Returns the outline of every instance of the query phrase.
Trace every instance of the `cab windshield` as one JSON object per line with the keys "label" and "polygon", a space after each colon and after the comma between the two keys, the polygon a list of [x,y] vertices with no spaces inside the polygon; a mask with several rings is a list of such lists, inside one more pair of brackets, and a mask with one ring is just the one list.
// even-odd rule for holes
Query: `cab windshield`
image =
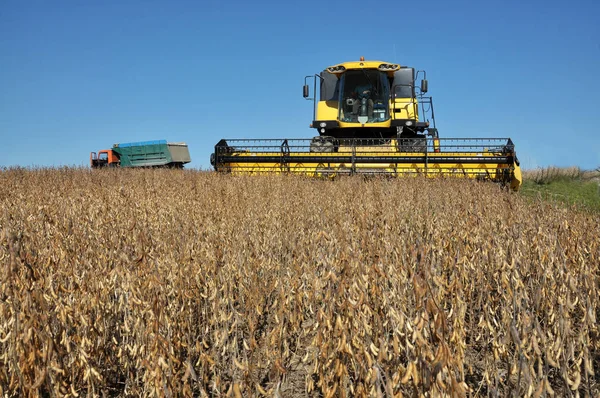
{"label": "cab windshield", "polygon": [[343,74],[340,80],[340,99],[339,120],[343,122],[363,123],[373,123],[382,122],[389,119],[389,79],[385,73],[375,70],[349,70]]}

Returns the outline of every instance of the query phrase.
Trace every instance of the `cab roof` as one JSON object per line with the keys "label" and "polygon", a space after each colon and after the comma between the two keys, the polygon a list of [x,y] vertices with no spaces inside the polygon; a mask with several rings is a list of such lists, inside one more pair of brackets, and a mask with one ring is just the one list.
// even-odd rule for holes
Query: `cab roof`
{"label": "cab roof", "polygon": [[359,60],[357,61],[348,61],[333,65],[331,66],[343,66],[347,69],[356,69],[367,68],[367,69],[378,68],[382,64],[395,64],[389,61],[371,60]]}
{"label": "cab roof", "polygon": [[324,69],[330,73],[337,74],[342,74],[348,70],[357,70],[364,69],[385,71],[386,72],[391,73],[400,69],[401,67],[400,65],[383,61],[375,60],[364,60],[364,57],[362,57],[357,61],[351,61],[345,62],[331,66]]}

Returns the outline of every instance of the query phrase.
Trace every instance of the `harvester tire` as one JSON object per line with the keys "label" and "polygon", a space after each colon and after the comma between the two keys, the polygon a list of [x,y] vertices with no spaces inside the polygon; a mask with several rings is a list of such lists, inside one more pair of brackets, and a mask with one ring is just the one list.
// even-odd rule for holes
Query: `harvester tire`
{"label": "harvester tire", "polygon": [[414,138],[399,138],[398,143],[399,151],[402,152],[425,153],[427,150],[427,142],[426,138],[422,137],[418,137]]}
{"label": "harvester tire", "polygon": [[332,153],[336,150],[333,137],[323,136],[317,136],[312,139],[310,145],[310,152],[315,153]]}

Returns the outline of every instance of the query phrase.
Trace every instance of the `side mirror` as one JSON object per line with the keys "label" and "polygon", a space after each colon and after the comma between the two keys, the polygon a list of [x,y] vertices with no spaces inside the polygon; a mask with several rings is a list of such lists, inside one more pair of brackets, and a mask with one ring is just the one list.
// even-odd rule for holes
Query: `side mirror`
{"label": "side mirror", "polygon": [[424,78],[421,82],[421,92],[423,93],[427,93],[428,89],[428,81],[425,79]]}
{"label": "side mirror", "polygon": [[303,88],[303,96],[304,98],[308,98],[309,96],[309,87],[308,85],[304,85]]}

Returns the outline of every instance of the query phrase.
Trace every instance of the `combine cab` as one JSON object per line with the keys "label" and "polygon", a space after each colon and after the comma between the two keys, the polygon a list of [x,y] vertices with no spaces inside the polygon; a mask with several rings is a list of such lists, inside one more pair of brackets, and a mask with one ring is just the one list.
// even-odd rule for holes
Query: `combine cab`
{"label": "combine cab", "polygon": [[[312,139],[220,140],[210,161],[217,171],[236,173],[299,173],[314,176],[334,176],[352,174],[383,174],[393,176],[411,175],[438,176],[451,176],[496,181],[517,190],[521,183],[521,174],[513,143],[510,138],[486,139],[440,139],[435,124],[432,98],[425,96],[428,88],[425,72],[395,64],[376,61],[365,61],[361,58],[359,62],[349,62],[328,67],[318,75],[305,77],[303,96],[315,102],[312,126],[319,134]],[[311,98],[307,81],[313,77],[315,97]],[[316,99],[317,83],[319,87],[319,100]],[[420,86],[415,85],[421,75]]]}

